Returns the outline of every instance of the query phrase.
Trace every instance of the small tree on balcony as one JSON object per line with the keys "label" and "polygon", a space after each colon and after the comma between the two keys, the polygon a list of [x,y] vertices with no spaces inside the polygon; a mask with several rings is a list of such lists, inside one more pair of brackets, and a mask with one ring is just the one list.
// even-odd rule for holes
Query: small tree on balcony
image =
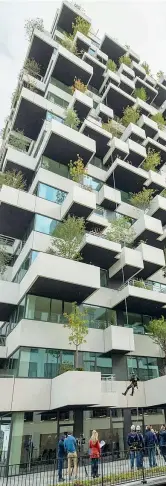
{"label": "small tree on balcony", "polygon": [[146,61],[145,61],[141,64],[143,68],[144,68],[147,75],[150,75],[151,71],[150,72],[150,67]]}
{"label": "small tree on balcony", "polygon": [[160,165],[161,161],[160,153],[155,151],[155,150],[149,148],[148,150],[148,154],[142,165],[142,168],[147,171],[151,170],[156,171],[157,167]]}
{"label": "small tree on balcony", "polygon": [[131,64],[131,60],[130,56],[126,55],[124,55],[120,57],[119,60],[119,65],[123,64],[122,63],[128,66],[132,65]]}
{"label": "small tree on balcony", "polygon": [[58,256],[74,260],[81,260],[80,249],[80,244],[85,233],[85,222],[83,218],[77,218],[73,216],[68,216],[67,219],[62,222],[58,223],[52,234],[53,237],[51,243],[51,247],[48,249],[48,253]]}
{"label": "small tree on balcony", "polygon": [[121,244],[124,246],[132,246],[134,240],[135,234],[135,233],[131,225],[130,218],[123,216],[119,218],[112,221],[107,230],[105,234],[106,238],[107,239]]}
{"label": "small tree on balcony", "polygon": [[32,76],[36,77],[40,75],[41,70],[41,66],[35,61],[35,59],[31,58],[33,59],[27,59],[26,63],[25,61],[24,69],[26,72]]}
{"label": "small tree on balcony", "polygon": [[78,183],[83,183],[83,177],[86,175],[87,171],[85,168],[83,161],[83,159],[77,153],[77,160],[73,162],[71,161],[70,160],[69,169],[69,173],[73,181],[77,182]]}
{"label": "small tree on balcony", "polygon": [[64,317],[67,319],[67,323],[63,325],[69,329],[69,343],[74,345],[75,347],[75,367],[77,370],[79,365],[78,358],[78,354],[80,345],[86,343],[86,337],[88,334],[88,328],[87,324],[88,324],[87,314],[87,310],[85,308],[82,312],[79,307],[76,303],[77,302],[73,302],[72,305],[72,311],[70,314],[64,313]]}
{"label": "small tree on balcony", "polygon": [[157,113],[156,114],[151,116],[151,119],[156,122],[160,130],[161,128],[161,130],[165,127],[166,123],[166,120],[165,120],[163,115],[161,115],[163,114],[159,112]]}
{"label": "small tree on balcony", "polygon": [[64,39],[62,39],[61,44],[62,46],[71,52],[75,55],[78,55],[77,48],[78,47],[74,44],[73,43],[73,39],[71,35],[64,34]]}
{"label": "small tree on balcony", "polygon": [[64,122],[64,124],[70,127],[71,128],[76,129],[74,130],[78,129],[78,127],[80,123],[80,121],[77,115],[77,112],[75,110],[69,109],[66,112],[66,116]]}
{"label": "small tree on balcony", "polygon": [[143,190],[137,193],[130,193],[131,197],[130,198],[130,204],[141,209],[145,211],[149,208],[150,203],[152,200],[155,192],[153,189],[149,189],[143,188]]}
{"label": "small tree on balcony", "polygon": [[107,67],[110,71],[115,72],[117,71],[117,66],[115,62],[111,59],[108,59],[107,63]]}
{"label": "small tree on balcony", "polygon": [[166,365],[166,321],[163,315],[158,319],[154,319],[150,321],[146,329],[147,329],[147,332],[150,333],[153,340],[161,349],[163,351],[164,357],[164,373],[165,375]]}
{"label": "small tree on balcony", "polygon": [[24,152],[26,152],[27,147],[29,144],[29,142],[25,139],[23,131],[16,130],[15,134],[12,134],[10,135],[8,143],[18,150]]}
{"label": "small tree on balcony", "polygon": [[141,100],[146,102],[147,101],[147,97],[146,90],[142,87],[140,88],[136,88],[134,91],[134,97],[137,98],[141,99]]}
{"label": "small tree on balcony", "polygon": [[71,88],[73,94],[76,91],[74,90],[79,90],[80,92],[85,93],[87,90],[87,85],[85,85],[79,78],[78,80],[75,76],[73,86]]}
{"label": "small tree on balcony", "polygon": [[10,261],[10,257],[8,253],[6,251],[4,242],[3,240],[2,242],[0,238],[0,273],[1,277],[4,273],[6,269],[6,268]]}
{"label": "small tree on balcony", "polygon": [[35,28],[41,31],[44,31],[44,23],[42,18],[35,18],[33,19],[27,19],[25,22],[24,27],[27,39],[30,41],[32,37]]}
{"label": "small tree on balcony", "polygon": [[0,188],[4,185],[10,186],[14,188],[24,190],[26,185],[26,181],[24,179],[23,175],[21,171],[18,172],[14,171],[9,171],[5,172],[0,172]]}
{"label": "small tree on balcony", "polygon": [[73,39],[78,31],[86,36],[88,36],[91,25],[90,23],[81,17],[79,16],[77,16],[75,20],[76,21],[72,23],[72,33]]}
{"label": "small tree on balcony", "polygon": [[160,78],[164,76],[164,71],[160,70],[159,70],[156,75],[158,81],[160,81]]}
{"label": "small tree on balcony", "polygon": [[133,107],[127,106],[123,111],[123,116],[121,120],[122,124],[127,127],[130,123],[136,124],[140,116],[140,113],[138,109],[134,109]]}
{"label": "small tree on balcony", "polygon": [[109,119],[107,123],[103,123],[102,126],[102,128],[112,134],[113,137],[115,137],[119,138],[122,134],[121,130],[119,128],[118,123],[113,120]]}

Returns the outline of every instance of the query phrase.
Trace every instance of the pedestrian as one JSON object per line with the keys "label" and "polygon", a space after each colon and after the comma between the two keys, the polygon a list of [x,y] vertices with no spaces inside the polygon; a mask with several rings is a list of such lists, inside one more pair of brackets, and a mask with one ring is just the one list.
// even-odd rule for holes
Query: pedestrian
{"label": "pedestrian", "polygon": [[136,387],[138,390],[138,382],[139,378],[134,374],[136,373],[132,373],[130,379],[130,383],[123,394],[122,392],[122,395],[126,396],[128,392],[131,388],[132,392],[131,390],[131,396],[135,395],[134,394],[134,391]]}
{"label": "pedestrian", "polygon": [[136,457],[136,461],[137,469],[141,469],[143,468],[143,464],[144,448],[145,447],[143,435],[142,436],[140,425],[137,425],[136,427],[136,431],[138,438],[137,448]]}
{"label": "pedestrian", "polygon": [[131,431],[128,435],[127,439],[127,443],[129,447],[130,451],[130,461],[131,469],[135,468],[134,467],[134,462],[136,457],[136,453],[138,444],[138,436],[135,430],[135,425],[132,425],[131,427]]}
{"label": "pedestrian", "polygon": [[93,429],[91,438],[89,442],[90,455],[91,461],[91,475],[94,479],[95,478],[99,477],[98,472],[98,462],[100,455],[100,444],[98,438],[98,434],[96,430],[94,430]]}
{"label": "pedestrian", "polygon": [[76,480],[77,478],[77,454],[76,447],[77,445],[75,437],[70,433],[69,433],[65,439],[64,442],[64,447],[67,454],[68,462],[68,475],[70,480],[71,478],[71,472],[72,462],[74,465],[74,476]]}
{"label": "pedestrian", "polygon": [[160,450],[165,462],[166,462],[166,429],[165,425],[162,425],[159,433],[159,444]]}
{"label": "pedestrian", "polygon": [[62,476],[63,467],[65,454],[65,450],[64,443],[65,438],[66,437],[62,436],[59,441],[58,444],[58,478],[59,482],[65,481],[64,480],[64,478]]}
{"label": "pedestrian", "polygon": [[145,434],[145,446],[147,449],[148,456],[149,462],[149,467],[155,467],[157,466],[156,457],[156,453],[157,439],[156,435],[150,425],[149,425]]}

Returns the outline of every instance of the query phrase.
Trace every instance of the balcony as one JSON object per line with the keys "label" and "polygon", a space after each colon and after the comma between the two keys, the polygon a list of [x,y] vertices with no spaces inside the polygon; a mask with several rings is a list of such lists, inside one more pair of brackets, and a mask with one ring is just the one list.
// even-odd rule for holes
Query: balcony
{"label": "balcony", "polygon": [[99,266],[104,269],[108,269],[114,262],[116,257],[121,251],[121,245],[117,243],[109,241],[101,236],[97,236],[90,234],[86,234],[81,244],[80,249],[82,257],[84,262],[92,265]]}
{"label": "balcony", "polygon": [[148,84],[145,80],[141,80],[140,77],[136,77],[135,80],[135,88],[144,88],[146,92],[148,101],[150,104],[155,98],[155,104],[156,102],[156,98],[158,91],[153,87]]}
{"label": "balcony", "polygon": [[126,353],[135,351],[134,337],[133,330],[133,329],[117,326],[109,326],[108,328],[104,330],[104,341],[105,353],[111,352],[111,351],[115,352]]}
{"label": "balcony", "polygon": [[166,146],[163,145],[154,140],[154,139],[147,137],[143,144],[146,149],[147,152],[149,148],[155,151],[160,153],[161,161],[160,165],[158,165],[157,169],[159,169],[166,161]]}
{"label": "balcony", "polygon": [[163,145],[166,145],[166,131],[164,130],[162,130],[158,128],[158,133],[155,135],[154,140],[155,140],[159,143]]}
{"label": "balcony", "polygon": [[144,185],[149,188],[153,189],[158,192],[160,192],[164,189],[166,189],[166,178],[164,175],[164,173],[162,174],[157,173],[151,170],[148,173],[149,178],[147,180]]}
{"label": "balcony", "polygon": [[126,77],[128,77],[132,82],[135,77],[135,74],[132,68],[123,63],[122,63],[119,68],[118,70],[118,74],[121,75],[121,74],[125,76]]}
{"label": "balcony", "polygon": [[127,76],[121,73],[119,74],[120,78],[120,82],[119,85],[120,89],[124,91],[130,95],[132,95],[133,92],[135,88],[135,85],[133,79],[132,80]]}
{"label": "balcony", "polygon": [[155,115],[157,112],[157,110],[151,105],[147,103],[139,98],[136,98],[136,101],[134,107],[135,108],[137,109],[138,108],[142,115],[146,115],[148,116]]}
{"label": "balcony", "polygon": [[130,163],[131,162],[133,166],[138,167],[143,161],[146,157],[146,149],[141,145],[130,139],[128,139],[128,142],[129,154],[127,157]]}
{"label": "balcony", "polygon": [[108,150],[108,143],[111,139],[112,137],[111,133],[110,133],[103,129],[101,123],[89,116],[87,120],[85,120],[80,129],[80,134],[84,134],[84,137],[86,134],[86,138],[92,139],[95,144],[96,150],[96,156],[102,159],[103,159]]}
{"label": "balcony", "polygon": [[104,34],[104,36],[101,41],[100,45],[100,49],[109,56],[107,57],[113,60],[118,64],[119,58],[125,54],[126,52],[126,48],[121,44],[113,38],[108,35],[109,34]]}
{"label": "balcony", "polygon": [[103,80],[103,76],[106,69],[106,65],[99,61],[96,56],[92,56],[91,54],[85,52],[83,56],[83,60],[89,65],[92,66],[93,72],[93,74],[91,78],[91,84],[95,89],[99,89],[101,87]]}
{"label": "balcony", "polygon": [[166,99],[166,87],[162,84],[159,82],[157,82],[157,95],[155,99],[155,105],[159,106],[157,107],[162,107],[162,106]]}
{"label": "balcony", "polygon": [[113,115],[113,110],[104,104],[103,103],[99,103],[98,106],[97,105],[95,112],[96,110],[96,115],[100,117],[101,118],[103,123],[107,123],[108,121],[108,119],[113,119],[114,113]]}
{"label": "balcony", "polygon": [[76,4],[72,4],[66,0],[61,3],[60,9],[56,13],[53,24],[51,29],[51,33],[53,37],[54,35],[55,29],[59,29],[69,34],[73,33],[72,32],[72,23],[75,23],[76,18],[79,16],[88,22],[91,23],[90,18],[84,13],[83,9],[78,8]]}
{"label": "balcony", "polygon": [[45,32],[40,31],[37,29],[35,29],[33,35],[32,40],[31,40],[28,54],[27,58],[30,59],[34,59],[41,67],[41,74],[42,78],[44,76],[46,72],[53,53],[56,43]]}
{"label": "balcony", "polygon": [[80,92],[79,90],[75,90],[75,91],[69,104],[68,108],[76,111],[78,116],[80,120],[84,120],[88,115],[93,107],[93,100],[85,93]]}
{"label": "balcony", "polygon": [[78,186],[75,186],[69,193],[61,206],[61,219],[62,219],[68,215],[73,216],[87,218],[92,212],[96,207],[96,194],[83,188]]}
{"label": "balcony", "polygon": [[151,138],[155,137],[158,132],[158,127],[157,123],[152,120],[147,116],[145,115],[141,115],[140,119],[138,120],[137,124],[140,128],[144,129],[145,132],[147,137],[151,137]]}
{"label": "balcony", "polygon": [[134,70],[135,76],[136,76],[140,78],[140,79],[144,79],[146,75],[146,71],[145,70],[141,65],[134,61],[132,61],[131,65],[133,72]]}
{"label": "balcony", "polygon": [[33,157],[29,156],[26,152],[22,152],[10,146],[8,146],[8,147],[3,164],[3,172],[10,171],[21,171],[23,174],[28,184],[29,184],[32,179],[35,169],[36,165],[36,161]]}
{"label": "balcony", "polygon": [[113,210],[115,210],[120,203],[121,205],[121,193],[115,189],[111,188],[106,185],[103,185],[98,194],[98,204],[106,209]]}
{"label": "balcony", "polygon": [[121,137],[121,141],[122,139],[125,143],[129,139],[137,143],[138,144],[142,144],[143,142],[146,138],[145,130],[144,130],[136,125],[132,123],[130,123],[126,129],[124,131]]}
{"label": "balcony", "polygon": [[137,192],[141,190],[143,185],[148,178],[148,172],[140,168],[137,168],[131,165],[127,162],[121,160],[117,158],[108,170],[106,174],[106,181],[107,185],[114,186],[118,189],[124,191],[128,194],[130,192],[132,187],[133,192]]}
{"label": "balcony", "polygon": [[144,214],[133,224],[132,228],[135,233],[135,238],[134,236],[135,243],[141,241],[139,240],[143,240],[147,242],[147,244],[157,246],[157,238],[163,234],[163,231],[161,222],[157,219],[146,214]]}
{"label": "balcony", "polygon": [[[63,83],[67,84],[68,86],[72,86],[75,77],[81,80],[84,84],[88,84],[93,74],[93,67],[82,59],[75,55],[71,52],[59,44],[57,51],[54,63],[54,67],[52,70],[51,75],[58,80]],[[66,75],[67,72],[67,77]]]}
{"label": "balcony", "polygon": [[120,139],[114,137],[108,144],[110,148],[103,159],[103,164],[107,166],[108,165],[112,164],[118,157],[123,160],[124,159],[126,159],[129,155],[129,151],[128,144]]}
{"label": "balcony", "polygon": [[140,270],[143,269],[143,259],[141,253],[139,254],[133,249],[127,248],[123,248],[116,263],[115,262],[109,270],[109,276],[110,280],[112,278],[117,281],[122,283],[127,280],[128,280],[136,274],[139,274]]}
{"label": "balcony", "polygon": [[145,243],[141,243],[136,249],[137,252],[138,250],[141,254],[143,259],[143,268],[139,273],[138,277],[141,278],[146,279],[150,277],[159,270],[163,267],[165,266],[165,262],[164,253],[162,250],[146,244]]}
{"label": "balcony", "polygon": [[159,195],[156,195],[150,204],[150,207],[148,213],[149,215],[154,217],[160,220],[163,226],[166,224],[166,198]]}
{"label": "balcony", "polygon": [[103,76],[104,80],[99,90],[99,94],[102,95],[107,87],[109,83],[111,83],[116,86],[118,87],[120,82],[120,80],[119,75],[115,72],[112,71],[108,69],[104,74]]}
{"label": "balcony", "polygon": [[9,317],[18,303],[19,299],[19,284],[2,280],[0,280],[0,309],[1,321],[7,321]]}
{"label": "balcony", "polygon": [[166,304],[166,293],[161,292],[158,290],[152,290],[152,287],[150,283],[146,284],[144,288],[138,286],[138,281],[132,280],[127,283],[116,292],[117,293],[112,294],[111,303],[111,309],[119,309],[125,311],[131,312],[154,316],[161,316],[161,315]]}
{"label": "balcony", "polygon": [[111,83],[109,83],[102,97],[102,101],[103,103],[106,99],[107,101],[107,105],[111,108],[112,108],[114,112],[116,115],[121,117],[123,114],[123,110],[128,106],[133,106],[135,101],[135,99],[124,91],[118,87]]}

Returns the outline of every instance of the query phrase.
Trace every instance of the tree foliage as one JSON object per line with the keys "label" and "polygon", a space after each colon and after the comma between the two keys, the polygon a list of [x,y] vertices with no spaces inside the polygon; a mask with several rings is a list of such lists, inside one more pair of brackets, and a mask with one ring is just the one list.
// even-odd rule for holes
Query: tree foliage
{"label": "tree foliage", "polygon": [[127,127],[130,123],[136,124],[140,116],[140,114],[139,109],[134,109],[133,107],[127,106],[123,111],[123,116],[121,120],[122,124]]}
{"label": "tree foliage", "polygon": [[160,81],[160,78],[164,76],[164,71],[160,70],[159,70],[156,75],[157,76],[157,80]]}
{"label": "tree foliage", "polygon": [[61,41],[61,45],[65,48],[71,52],[75,55],[79,54],[77,52],[77,46],[73,43],[73,39],[72,36],[65,33],[64,35],[64,39]]}
{"label": "tree foliage", "polygon": [[123,64],[122,63],[128,66],[132,65],[131,64],[131,59],[129,55],[124,55],[120,57],[119,60],[119,65]]}
{"label": "tree foliage", "polygon": [[18,150],[24,152],[26,152],[27,147],[29,143],[24,136],[24,132],[22,131],[16,130],[15,134],[12,134],[10,135],[8,143]]}
{"label": "tree foliage", "polygon": [[153,341],[158,345],[159,345],[162,350],[166,361],[166,321],[163,315],[161,318],[151,320],[147,327],[147,330],[152,336]]}
{"label": "tree foliage", "polygon": [[69,329],[69,343],[74,345],[75,347],[75,364],[76,370],[78,367],[78,354],[79,346],[84,343],[86,343],[86,337],[88,333],[88,319],[86,318],[87,312],[85,308],[82,312],[80,309],[77,305],[75,301],[72,304],[72,311],[70,314],[64,313],[64,317],[67,319],[68,323],[63,325]]}
{"label": "tree foliage", "polygon": [[85,35],[86,36],[88,36],[91,25],[90,23],[81,17],[79,16],[77,16],[75,20],[76,21],[72,23],[72,33],[73,39],[78,31]]}
{"label": "tree foliage", "polygon": [[143,188],[143,190],[137,193],[130,193],[130,204],[141,209],[145,211],[149,206],[152,199],[155,191],[152,189]]}
{"label": "tree foliage", "polygon": [[150,75],[151,71],[150,72],[150,67],[146,61],[145,61],[141,64],[143,68],[144,68],[147,75]]}
{"label": "tree foliage", "polygon": [[156,171],[156,168],[160,165],[161,161],[160,153],[155,151],[154,149],[150,149],[149,147],[147,156],[142,165],[142,168],[147,171],[151,170]]}
{"label": "tree foliage", "polygon": [[44,23],[42,18],[38,18],[38,17],[36,18],[32,18],[26,19],[24,26],[25,31],[27,39],[30,41],[32,37],[35,28],[41,31],[44,31]]}
{"label": "tree foliage", "polygon": [[147,98],[146,90],[142,87],[140,88],[136,88],[134,91],[134,97],[137,98],[141,99],[141,100],[146,102]]}
{"label": "tree foliage", "polygon": [[85,233],[85,222],[83,218],[78,218],[69,215],[63,222],[59,222],[54,230],[52,235],[53,237],[51,242],[51,246],[48,250],[49,253],[62,257],[74,260],[81,260],[80,249],[80,244]]}
{"label": "tree foliage", "polygon": [[37,77],[39,76],[41,71],[41,67],[35,60],[35,59],[31,58],[33,59],[27,59],[27,60],[24,65],[24,70],[29,74],[32,76]]}
{"label": "tree foliage", "polygon": [[83,160],[79,155],[78,153],[77,155],[77,160],[73,162],[71,161],[70,160],[69,169],[69,173],[73,181],[79,183],[83,182],[83,178],[86,174],[87,171],[86,170],[84,165]]}
{"label": "tree foliage", "polygon": [[73,86],[71,88],[73,94],[76,91],[74,90],[79,90],[80,92],[85,93],[87,90],[87,85],[85,85],[79,78],[78,80],[75,76]]}
{"label": "tree foliage", "polygon": [[70,127],[71,128],[76,129],[74,130],[78,129],[78,127],[80,123],[80,121],[77,115],[77,112],[75,110],[69,109],[66,112],[66,116],[64,122],[64,124]]}
{"label": "tree foliage", "polygon": [[163,115],[161,115],[163,114],[159,112],[157,113],[156,114],[151,116],[151,119],[156,122],[159,128],[160,129],[162,130],[166,124],[166,120],[165,120]]}
{"label": "tree foliage", "polygon": [[122,244],[124,246],[132,246],[133,240],[134,242],[135,233],[131,225],[130,218],[129,218],[125,216],[121,216],[120,218],[113,220],[107,229],[106,234],[105,232],[106,239]]}
{"label": "tree foliage", "polygon": [[107,123],[103,123],[102,126],[102,128],[112,134],[113,137],[115,137],[119,138],[122,134],[120,129],[119,128],[118,123],[113,120],[109,119]]}
{"label": "tree foliage", "polygon": [[4,185],[10,186],[17,189],[21,189],[21,190],[25,189],[26,183],[26,182],[24,179],[24,177],[21,171],[18,172],[14,171],[9,171],[5,172],[0,172],[0,188]]}
{"label": "tree foliage", "polygon": [[2,276],[4,273],[6,269],[6,268],[10,261],[10,257],[8,253],[6,251],[5,245],[3,240],[2,242],[0,238],[0,275]]}
{"label": "tree foliage", "polygon": [[108,59],[107,64],[107,68],[112,71],[115,72],[117,71],[117,66],[115,62],[111,59]]}

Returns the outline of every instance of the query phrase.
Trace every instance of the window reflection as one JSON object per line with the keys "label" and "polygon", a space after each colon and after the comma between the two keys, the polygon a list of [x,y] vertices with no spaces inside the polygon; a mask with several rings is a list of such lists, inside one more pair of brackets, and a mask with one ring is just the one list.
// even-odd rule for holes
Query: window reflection
{"label": "window reflection", "polygon": [[39,232],[51,235],[53,232],[58,223],[58,221],[42,215],[36,214],[35,217],[34,230]]}
{"label": "window reflection", "polygon": [[37,196],[38,196],[47,200],[54,202],[61,205],[66,197],[67,193],[61,190],[42,183],[39,183],[37,189]]}

